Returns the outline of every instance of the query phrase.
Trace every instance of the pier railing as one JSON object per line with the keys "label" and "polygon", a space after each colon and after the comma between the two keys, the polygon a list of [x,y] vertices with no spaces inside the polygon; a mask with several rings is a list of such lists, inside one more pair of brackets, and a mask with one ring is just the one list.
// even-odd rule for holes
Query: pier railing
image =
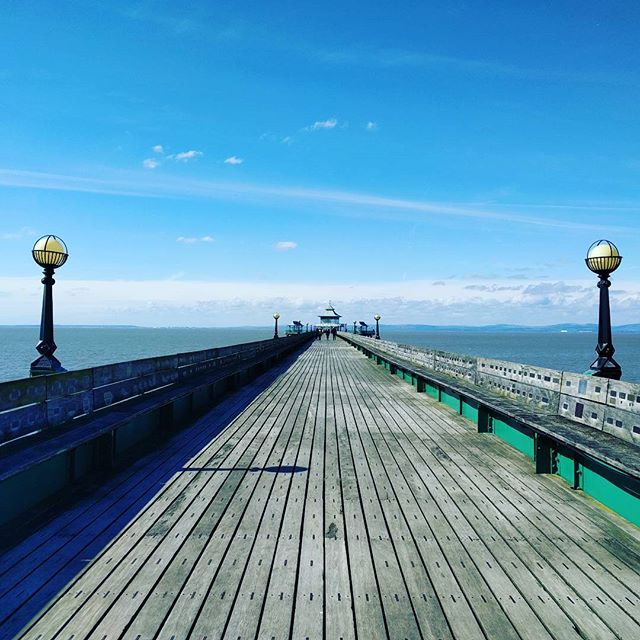
{"label": "pier railing", "polygon": [[502,396],[546,414],[556,415],[610,434],[640,447],[640,385],[507,361],[447,352],[433,349],[422,348],[381,340],[364,339],[349,334],[351,341],[373,346],[378,350],[405,359],[432,370],[475,385],[482,389]]}
{"label": "pier railing", "polygon": [[97,470],[112,467],[123,453],[138,443],[189,422],[210,408],[226,394],[249,381],[312,338],[311,333],[185,353],[135,360],[46,376],[0,383],[0,526],[60,490]]}

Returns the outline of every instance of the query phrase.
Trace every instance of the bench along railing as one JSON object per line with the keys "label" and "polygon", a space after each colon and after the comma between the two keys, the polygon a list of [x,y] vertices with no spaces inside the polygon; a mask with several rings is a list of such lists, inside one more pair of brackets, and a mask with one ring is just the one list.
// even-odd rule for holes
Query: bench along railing
{"label": "bench along railing", "polygon": [[640,414],[640,385],[625,383],[514,363],[413,347],[341,333],[341,337],[394,374],[476,423],[478,431],[494,433],[535,461],[536,472],[558,474],[574,488],[582,490],[640,527],[640,458],[638,454]]}
{"label": "bench along railing", "polygon": [[97,469],[112,466],[123,451],[157,433],[185,423],[214,404],[223,394],[263,372],[278,359],[300,347],[313,337],[310,333],[173,355],[136,360],[47,376],[0,383],[0,524],[8,521],[62,488]]}

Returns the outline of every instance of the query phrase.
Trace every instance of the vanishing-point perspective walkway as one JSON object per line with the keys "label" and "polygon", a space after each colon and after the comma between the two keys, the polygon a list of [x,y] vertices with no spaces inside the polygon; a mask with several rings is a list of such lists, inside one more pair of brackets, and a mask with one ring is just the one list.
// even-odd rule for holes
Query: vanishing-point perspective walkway
{"label": "vanishing-point perspective walkway", "polygon": [[[554,478],[536,475],[530,461],[493,435],[477,433],[468,422],[383,370],[343,341],[314,342],[288,368],[160,488],[110,544],[41,611],[19,636],[31,640],[132,639],[293,639],[457,638],[461,639],[640,638],[640,536],[638,530]],[[217,408],[198,423],[220,419]]]}

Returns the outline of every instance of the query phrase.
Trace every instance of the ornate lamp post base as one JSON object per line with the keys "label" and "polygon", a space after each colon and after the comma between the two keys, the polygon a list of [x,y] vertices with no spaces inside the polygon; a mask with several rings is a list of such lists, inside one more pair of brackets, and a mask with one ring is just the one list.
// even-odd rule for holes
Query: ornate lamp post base
{"label": "ornate lamp post base", "polygon": [[57,373],[61,373],[67,371],[62,366],[59,360],[53,355],[42,355],[31,363],[30,370],[30,376],[32,377]]}
{"label": "ornate lamp post base", "polygon": [[616,380],[620,380],[622,373],[621,366],[611,357],[603,356],[599,356],[591,365],[586,374],[596,377],[601,377]]}

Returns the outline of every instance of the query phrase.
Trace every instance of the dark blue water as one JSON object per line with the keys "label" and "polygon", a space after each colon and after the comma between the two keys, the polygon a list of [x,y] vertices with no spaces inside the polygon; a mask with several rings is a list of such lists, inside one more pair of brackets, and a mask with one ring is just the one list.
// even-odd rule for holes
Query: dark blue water
{"label": "dark blue water", "polygon": [[[69,370],[128,360],[272,338],[272,328],[208,328],[60,327],[56,329],[57,355],[65,367]],[[406,344],[495,358],[577,372],[585,371],[595,357],[594,349],[597,335],[591,333],[525,333],[428,332],[400,330],[389,327],[381,327],[382,338]],[[28,377],[29,364],[37,355],[35,348],[38,338],[38,327],[0,327],[0,381]],[[616,356],[623,369],[623,380],[640,383],[640,334],[620,334],[615,336]]]}

